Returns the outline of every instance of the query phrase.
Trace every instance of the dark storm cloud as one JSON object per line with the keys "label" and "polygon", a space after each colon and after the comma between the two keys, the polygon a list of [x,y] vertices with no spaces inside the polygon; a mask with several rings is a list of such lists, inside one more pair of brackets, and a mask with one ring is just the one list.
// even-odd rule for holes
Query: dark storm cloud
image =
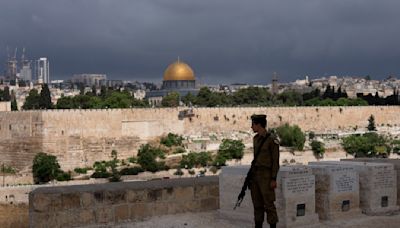
{"label": "dark storm cloud", "polygon": [[216,83],[246,82],[253,83],[270,83],[270,75],[276,70],[283,81],[287,81],[307,75],[313,76],[334,75],[371,75],[375,78],[383,78],[390,74],[399,75],[400,39],[400,2],[395,0],[339,0],[335,1],[311,0],[200,0],[88,0],[84,1],[66,0],[15,0],[11,1],[0,0],[0,61],[4,62],[6,58],[6,47],[26,47],[28,56],[35,58],[46,56],[50,58],[52,78],[67,78],[74,73],[106,73],[112,78],[139,80],[160,81],[165,67],[179,56],[193,67],[197,76],[201,77],[202,81]]}

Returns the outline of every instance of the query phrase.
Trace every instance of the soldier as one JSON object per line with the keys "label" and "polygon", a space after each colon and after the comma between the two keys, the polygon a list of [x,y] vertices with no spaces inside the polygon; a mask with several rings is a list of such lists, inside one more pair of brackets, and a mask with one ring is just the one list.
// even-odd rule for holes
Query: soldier
{"label": "soldier", "polygon": [[262,228],[264,220],[264,213],[267,212],[267,221],[270,225],[271,228],[275,228],[278,221],[278,217],[274,203],[275,199],[275,189],[277,185],[276,179],[279,168],[279,142],[276,136],[266,131],[266,123],[267,125],[266,115],[251,115],[252,123],[251,129],[256,133],[253,139],[254,153],[258,153],[257,152],[261,146],[259,154],[254,164],[254,171],[250,180],[250,188],[254,211],[255,228]]}

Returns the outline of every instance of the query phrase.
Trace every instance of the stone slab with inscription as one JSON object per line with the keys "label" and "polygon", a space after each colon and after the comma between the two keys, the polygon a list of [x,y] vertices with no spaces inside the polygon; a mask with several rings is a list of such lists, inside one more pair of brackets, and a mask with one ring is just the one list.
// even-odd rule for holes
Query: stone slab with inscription
{"label": "stone slab with inscription", "polygon": [[278,187],[276,191],[276,205],[278,210],[278,214],[282,227],[297,227],[311,224],[315,224],[319,222],[318,216],[315,211],[315,178],[310,168],[303,165],[295,165],[291,166],[282,166],[278,174]]}
{"label": "stone slab with inscription", "polygon": [[331,165],[332,164],[318,165],[309,162],[309,167],[311,168],[316,179],[316,211],[318,214],[320,219],[327,220],[333,220],[343,218],[348,218],[358,216],[362,213],[359,207],[359,177],[354,167],[347,166]]}
{"label": "stone slab with inscription", "polygon": [[340,161],[324,161],[322,162],[309,163],[311,164],[320,165],[331,164],[350,167],[354,167],[359,175],[360,201],[360,207],[363,213],[370,215],[388,214],[399,210],[399,206],[397,205],[397,179],[393,164],[383,163],[362,162]]}
{"label": "stone slab with inscription", "polygon": [[379,158],[356,158],[354,159],[341,159],[341,161],[345,161],[362,162],[366,162],[385,163],[389,163],[394,165],[394,168],[396,172],[397,178],[397,205],[399,205],[400,207],[400,159]]}
{"label": "stone slab with inscription", "polygon": [[[297,227],[306,226],[310,224],[315,224],[319,222],[318,216],[315,212],[315,178],[310,169],[305,166],[282,166],[278,174],[278,188],[275,190],[276,194],[276,200],[275,204],[277,209],[279,220],[277,227]],[[240,207],[233,210],[237,197],[240,192],[247,173],[250,166],[225,166],[222,170],[219,176],[220,196],[220,204],[219,215],[223,218],[246,221],[250,226],[254,223],[253,218],[253,208],[250,191],[246,190],[246,195]]]}

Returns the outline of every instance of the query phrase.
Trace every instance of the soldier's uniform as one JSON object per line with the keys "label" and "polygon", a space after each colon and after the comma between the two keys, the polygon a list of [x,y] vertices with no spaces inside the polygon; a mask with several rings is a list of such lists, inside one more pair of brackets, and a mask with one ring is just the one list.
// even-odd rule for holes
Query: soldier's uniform
{"label": "soldier's uniform", "polygon": [[[254,208],[254,217],[256,225],[258,224],[262,224],[264,220],[264,213],[267,212],[267,222],[270,224],[275,224],[278,222],[278,218],[275,205],[274,206],[275,196],[275,192],[270,185],[272,180],[276,180],[279,167],[279,142],[277,138],[274,134],[265,131],[265,132],[255,135],[253,139],[254,151],[254,155],[261,146],[261,150],[255,162],[254,171],[250,183],[251,196]],[[262,143],[264,138],[267,138],[263,144]]]}

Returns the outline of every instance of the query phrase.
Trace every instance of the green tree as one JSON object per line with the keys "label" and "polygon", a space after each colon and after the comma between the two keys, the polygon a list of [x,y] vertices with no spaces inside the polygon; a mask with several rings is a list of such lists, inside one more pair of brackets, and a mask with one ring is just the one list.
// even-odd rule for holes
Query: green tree
{"label": "green tree", "polygon": [[10,91],[8,86],[7,86],[4,88],[2,100],[5,101],[10,101],[11,99]]}
{"label": "green tree", "polygon": [[104,101],[104,105],[109,108],[130,108],[132,103],[132,99],[131,95],[127,92],[126,91],[124,92],[112,91],[111,94],[106,97]]}
{"label": "green tree", "polygon": [[368,119],[368,124],[367,129],[370,131],[376,131],[375,120],[374,116],[372,114]]}
{"label": "green tree", "polygon": [[195,102],[196,96],[193,95],[189,92],[187,95],[182,98],[182,102],[187,106],[189,106],[195,104]]}
{"label": "green tree", "polygon": [[322,142],[314,140],[311,142],[311,146],[313,153],[314,151],[314,155],[318,158],[322,158],[325,152],[325,146]]}
{"label": "green tree", "polygon": [[118,154],[116,150],[112,150],[111,154],[112,158],[112,159],[108,164],[111,170],[111,174],[110,181],[113,182],[119,182],[121,180],[121,176],[118,171],[117,169],[118,163],[119,165]]}
{"label": "green tree", "polygon": [[16,99],[13,99],[11,102],[11,110],[14,111],[18,111],[18,107]]}
{"label": "green tree", "polygon": [[26,98],[24,105],[21,107],[25,110],[39,109],[40,107],[40,96],[37,90],[35,89],[31,89],[29,92],[28,96]]}
{"label": "green tree", "polygon": [[180,96],[179,93],[175,92],[170,92],[164,97],[163,98],[161,103],[163,107],[178,107],[179,105]]}
{"label": "green tree", "polygon": [[53,108],[53,104],[51,100],[51,94],[49,88],[47,84],[43,84],[42,87],[40,94],[40,99],[39,104],[41,109],[51,109]]}
{"label": "green tree", "polygon": [[168,147],[177,146],[182,146],[183,137],[179,135],[172,133],[167,133],[169,134],[165,137],[162,137],[160,141],[160,143]]}
{"label": "green tree", "polygon": [[253,87],[249,87],[247,88],[239,89],[238,91],[233,94],[233,101],[235,105],[266,105],[270,104],[271,100],[271,95],[267,89],[265,88]]}
{"label": "green tree", "polygon": [[279,136],[281,141],[280,142],[282,146],[293,147],[298,150],[303,150],[305,141],[305,135],[297,125],[290,126],[291,125],[287,124],[287,123],[277,128],[276,131]]}
{"label": "green tree", "polygon": [[42,153],[42,152],[35,155],[33,162],[32,170],[34,181],[37,184],[42,183],[46,183],[50,181],[55,179],[62,171],[60,170],[60,166],[55,156],[44,153]]}
{"label": "green tree", "polygon": [[165,159],[165,152],[163,151],[159,148],[152,147],[151,145],[147,144],[143,145],[142,144],[139,150],[137,156],[138,160],[137,161],[145,171],[156,172],[160,170],[164,170],[165,168],[165,162],[162,160]]}

